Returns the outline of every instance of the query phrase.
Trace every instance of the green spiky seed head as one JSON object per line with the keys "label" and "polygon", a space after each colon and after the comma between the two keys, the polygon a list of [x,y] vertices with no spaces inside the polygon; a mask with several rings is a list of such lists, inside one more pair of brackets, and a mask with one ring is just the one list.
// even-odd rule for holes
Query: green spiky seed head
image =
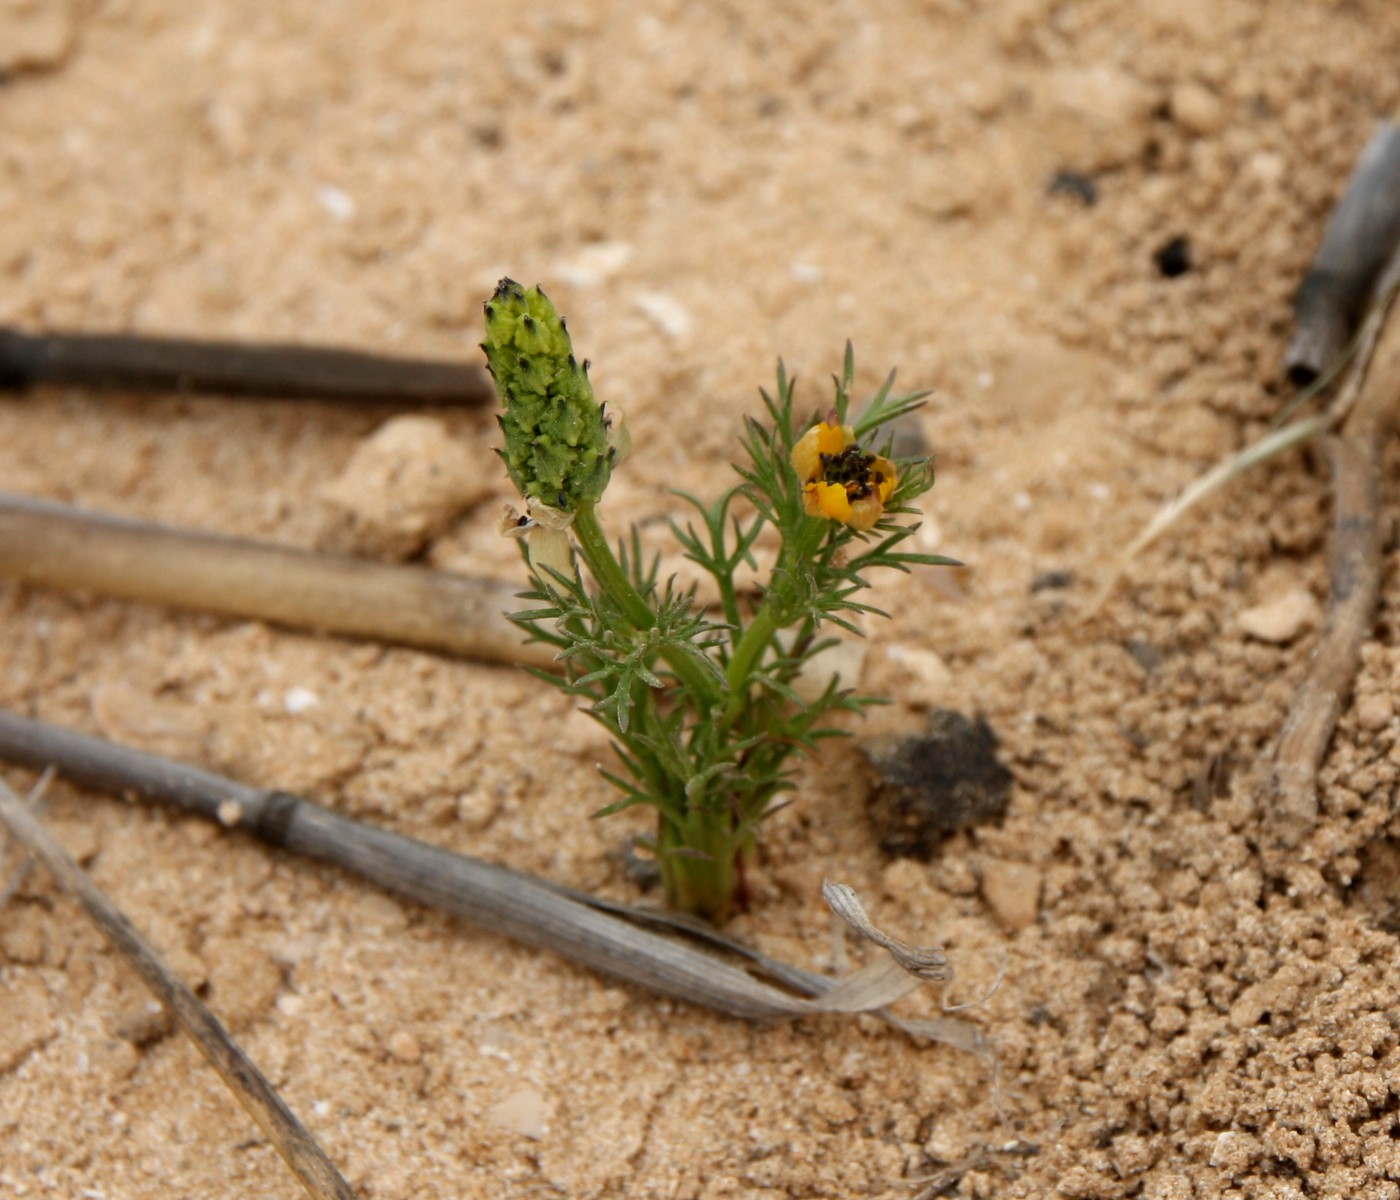
{"label": "green spiky seed head", "polygon": [[510,476],[525,497],[571,513],[581,502],[599,500],[608,482],[612,463],[605,413],[594,395],[584,366],[575,359],[565,322],[538,286],[526,290],[509,278],[502,280],[485,308],[486,336],[482,345],[504,409],[500,420],[506,443],[502,452]]}

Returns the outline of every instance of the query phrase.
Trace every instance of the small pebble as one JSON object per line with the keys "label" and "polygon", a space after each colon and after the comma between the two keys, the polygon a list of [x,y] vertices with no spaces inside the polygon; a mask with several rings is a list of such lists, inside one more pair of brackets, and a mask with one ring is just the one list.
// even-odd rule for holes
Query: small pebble
{"label": "small pebble", "polygon": [[834,679],[839,689],[849,689],[857,687],[863,673],[868,644],[864,639],[851,636],[837,641],[832,645],[807,659],[792,681],[792,688],[805,703],[811,704],[819,700]]}
{"label": "small pebble", "polygon": [[599,286],[609,281],[620,272],[633,255],[634,247],[628,243],[617,241],[593,242],[581,247],[573,257],[554,263],[554,274],[571,287],[588,288]]}
{"label": "small pebble", "polygon": [[342,189],[333,185],[323,185],[317,189],[316,197],[323,210],[336,221],[345,222],[353,218],[356,212],[356,205],[354,199]]}
{"label": "small pebble", "polygon": [[391,1034],[387,1041],[387,1048],[390,1055],[395,1059],[404,1063],[417,1063],[422,1057],[422,1047],[414,1035],[404,1030],[399,1030]]}
{"label": "small pebble", "polygon": [[1033,593],[1048,590],[1055,590],[1064,589],[1072,586],[1075,577],[1072,571],[1064,569],[1053,569],[1036,573],[1031,582],[1030,589]]}
{"label": "small pebble", "polygon": [[1137,157],[1150,134],[1154,108],[1161,102],[1157,93],[1131,74],[1103,62],[1089,67],[1065,67],[1054,69],[1044,76],[1034,103],[1046,142],[1057,147],[1065,160],[1073,162],[1079,171],[1093,173],[1118,167]]}
{"label": "small pebble", "polygon": [[1055,173],[1047,189],[1050,195],[1065,195],[1077,200],[1087,207],[1093,206],[1098,201],[1098,187],[1092,176],[1068,169],[1061,169]]}
{"label": "small pebble", "polygon": [[1209,1162],[1211,1167],[1232,1175],[1241,1174],[1253,1166],[1263,1156],[1263,1149],[1258,1139],[1250,1134],[1238,1131],[1222,1131],[1217,1138]]}
{"label": "small pebble", "polygon": [[483,1115],[487,1123],[534,1140],[540,1140],[548,1130],[548,1106],[546,1098],[535,1088],[527,1086],[515,1091],[487,1109]]}
{"label": "small pebble", "polygon": [[1025,929],[1035,924],[1038,918],[1042,879],[1040,871],[1029,864],[986,857],[979,862],[983,898],[1001,923],[1011,930]]}
{"label": "small pebble", "polygon": [[168,1036],[173,1029],[173,1018],[158,1001],[151,999],[143,993],[119,1008],[112,1018],[109,1027],[114,1035],[138,1047],[143,1047]]}
{"label": "small pebble", "polygon": [[1356,719],[1361,728],[1370,732],[1379,731],[1391,723],[1395,716],[1394,701],[1390,695],[1383,693],[1372,693],[1358,697],[1355,705]]}
{"label": "small pebble", "polygon": [[493,491],[496,486],[495,472],[482,468],[482,450],[454,436],[443,421],[431,416],[405,415],[390,419],[361,443],[340,475],[319,488],[321,527],[317,539],[321,549],[399,560],[411,558],[461,514]]}
{"label": "small pebble", "polygon": [[497,816],[502,806],[502,797],[493,790],[484,788],[479,788],[473,791],[461,794],[457,799],[455,806],[456,817],[470,832],[479,832],[487,828]]}
{"label": "small pebble", "polygon": [[27,70],[48,71],[62,66],[72,53],[76,40],[74,6],[49,0],[26,3],[21,0],[0,5],[0,27],[4,27],[4,37],[0,39],[0,76]]}
{"label": "small pebble", "polygon": [[292,687],[285,692],[283,698],[283,707],[285,712],[290,715],[296,715],[306,711],[316,706],[320,703],[318,695],[309,689],[302,687]]}
{"label": "small pebble", "polygon": [[1191,249],[1189,239],[1182,234],[1172,238],[1157,249],[1154,253],[1153,258],[1159,272],[1165,278],[1176,278],[1188,272],[1192,265]]}
{"label": "small pebble", "polygon": [[693,324],[693,319],[689,311],[676,297],[664,292],[641,292],[636,295],[634,302],[637,308],[665,335],[672,338],[681,338],[689,332]]}
{"label": "small pebble", "polygon": [[941,656],[931,650],[921,647],[892,644],[885,651],[888,660],[900,667],[902,676],[891,689],[899,701],[916,708],[933,709],[956,701],[956,685],[954,675]]}
{"label": "small pebble", "polygon": [[1216,93],[1198,82],[1188,81],[1177,86],[1171,94],[1170,109],[1172,117],[1182,128],[1195,135],[1206,136],[1219,132],[1224,122],[1224,111]]}
{"label": "small pebble", "polygon": [[218,805],[216,812],[219,822],[226,827],[233,827],[238,825],[244,817],[244,809],[237,801],[225,800]]}
{"label": "small pebble", "polygon": [[1285,156],[1275,151],[1262,150],[1251,154],[1245,163],[1245,171],[1263,184],[1275,186],[1281,183],[1288,172],[1288,161]]}
{"label": "small pebble", "polygon": [[1321,607],[1310,592],[1298,587],[1273,599],[1242,611],[1238,618],[1239,627],[1246,635],[1261,641],[1277,644],[1286,644],[1308,629],[1318,624],[1321,619]]}

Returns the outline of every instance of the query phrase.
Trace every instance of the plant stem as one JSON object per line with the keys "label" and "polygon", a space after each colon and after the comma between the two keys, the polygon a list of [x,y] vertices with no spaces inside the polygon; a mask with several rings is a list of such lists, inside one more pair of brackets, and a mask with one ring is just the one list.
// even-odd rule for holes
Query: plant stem
{"label": "plant stem", "polygon": [[[720,923],[742,905],[742,843],[736,845],[733,815],[706,804],[704,795],[688,802],[682,789],[680,800],[684,811],[679,818],[658,812],[658,857],[669,905]],[[699,707],[724,711],[723,722],[730,725],[743,710],[749,668],[778,628],[771,606],[765,606],[741,640],[746,661],[743,665],[729,664],[728,686],[684,647],[661,647],[660,652]],[[576,509],[572,528],[583,558],[595,580],[633,625],[642,630],[655,628],[656,616],[645,598],[632,583],[613,552],[598,521],[595,506],[587,502]],[[680,790],[686,784],[683,775],[674,777]]]}
{"label": "plant stem", "polygon": [[682,825],[662,815],[658,827],[658,860],[669,905],[720,924],[744,905],[742,859],[747,852],[744,842],[736,845],[731,821],[726,814],[696,807],[687,814]]}
{"label": "plant stem", "polygon": [[[656,627],[656,617],[648,602],[632,583],[614,554],[597,518],[595,505],[586,501],[577,507],[571,527],[590,572],[603,590],[634,626],[642,631]],[[724,687],[705,663],[699,660],[700,651],[671,646],[660,648],[660,653],[677,677],[704,707],[715,708],[725,703]]]}
{"label": "plant stem", "polygon": [[[787,607],[770,587],[761,606],[735,646],[727,671],[729,699],[722,722],[727,727],[733,724],[740,716],[748,696],[748,680],[755,664],[778,630],[793,622],[793,613],[779,611]],[[810,560],[826,530],[825,522],[807,520],[792,544],[784,546],[773,574],[775,579],[783,575],[792,563],[802,563]]]}
{"label": "plant stem", "polygon": [[630,622],[639,629],[650,629],[656,624],[654,614],[644,598],[632,584],[614,554],[597,518],[596,509],[594,503],[584,502],[576,508],[571,528],[579,544],[585,563],[603,590],[619,607]]}
{"label": "plant stem", "polygon": [[723,725],[728,728],[740,715],[748,695],[746,683],[755,662],[768,645],[780,626],[774,606],[770,599],[762,605],[735,647],[727,672],[730,698],[723,716]]}

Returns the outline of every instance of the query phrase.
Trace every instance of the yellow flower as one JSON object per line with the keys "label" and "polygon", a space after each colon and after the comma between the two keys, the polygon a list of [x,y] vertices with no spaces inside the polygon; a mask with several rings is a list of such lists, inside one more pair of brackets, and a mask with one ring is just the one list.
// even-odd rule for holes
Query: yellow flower
{"label": "yellow flower", "polygon": [[897,483],[897,469],[888,459],[862,451],[856,441],[853,427],[836,425],[834,412],[828,420],[813,426],[795,445],[791,457],[793,466],[804,485],[804,506],[808,515],[840,521],[859,531],[868,531],[878,522]]}

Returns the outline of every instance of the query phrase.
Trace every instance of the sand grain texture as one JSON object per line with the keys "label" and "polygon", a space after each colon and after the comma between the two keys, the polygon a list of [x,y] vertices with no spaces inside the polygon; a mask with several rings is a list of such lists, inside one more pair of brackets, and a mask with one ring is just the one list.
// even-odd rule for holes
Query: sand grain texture
{"label": "sand grain texture", "polygon": [[[197,822],[55,787],[49,813],[63,841],[204,993],[365,1197],[618,1197],[693,1200],[914,1195],[910,1181],[1021,1138],[1038,1152],[987,1154],[951,1193],[966,1197],[1395,1199],[1400,1193],[1400,887],[1395,865],[1397,582],[1390,550],[1378,629],[1323,773],[1322,821],[1298,852],[1277,858],[1249,786],[1200,787],[1212,760],[1253,763],[1274,736],[1318,634],[1309,624],[1287,645],[1248,637],[1240,616],[1289,588],[1325,597],[1328,478],[1304,455],[1286,457],[1190,516],[1137,564],[1103,615],[1086,626],[1074,614],[1157,505],[1264,425],[1278,404],[1290,298],[1355,157],[1399,97],[1400,9],[1389,0],[1349,3],[994,3],[507,5],[128,1],[62,5],[61,38],[26,4],[0,7],[30,39],[0,87],[0,322],[323,341],[403,353],[474,356],[482,303],[501,274],[543,284],[566,314],[601,395],[625,406],[636,445],[604,516],[651,520],[681,511],[668,487],[713,493],[780,354],[816,408],[850,337],[866,388],[894,364],[907,386],[936,389],[923,420],[941,472],[927,509],[934,549],[969,562],[957,595],[920,574],[884,584],[866,681],[895,693],[870,732],[916,729],[931,702],[986,714],[1017,781],[1003,822],[956,835],[928,865],[884,859],[863,817],[856,751],[836,744],[772,825],[756,906],[734,931],[807,966],[831,954],[819,880],[850,882],[892,932],[946,944],[963,998],[983,991],[1006,954],[1007,981],[976,1018],[1000,1041],[1011,1128],[1000,1128],[979,1063],[866,1022],[819,1020],[762,1030],[630,991]],[[562,698],[517,672],[118,602],[0,585],[0,704],[321,800],[414,835],[624,899],[634,895],[613,852],[632,824],[583,821],[609,794],[594,770],[607,741]],[[37,872],[0,916],[0,1194],[280,1198],[292,1184],[188,1044],[137,1021],[138,983]],[[56,391],[0,400],[0,487],[160,521],[308,546],[324,535],[322,497],[393,414],[321,406]],[[433,564],[512,579],[517,552],[495,534],[505,477],[492,498],[419,530]],[[985,899],[976,863],[1037,879],[1037,920],[1012,930]],[[494,474],[488,413],[434,414]],[[1094,176],[1096,205],[1047,190],[1062,169]],[[1153,253],[1187,236],[1192,269],[1163,279]],[[1031,589],[1049,571],[1072,573],[1068,587]]]}

